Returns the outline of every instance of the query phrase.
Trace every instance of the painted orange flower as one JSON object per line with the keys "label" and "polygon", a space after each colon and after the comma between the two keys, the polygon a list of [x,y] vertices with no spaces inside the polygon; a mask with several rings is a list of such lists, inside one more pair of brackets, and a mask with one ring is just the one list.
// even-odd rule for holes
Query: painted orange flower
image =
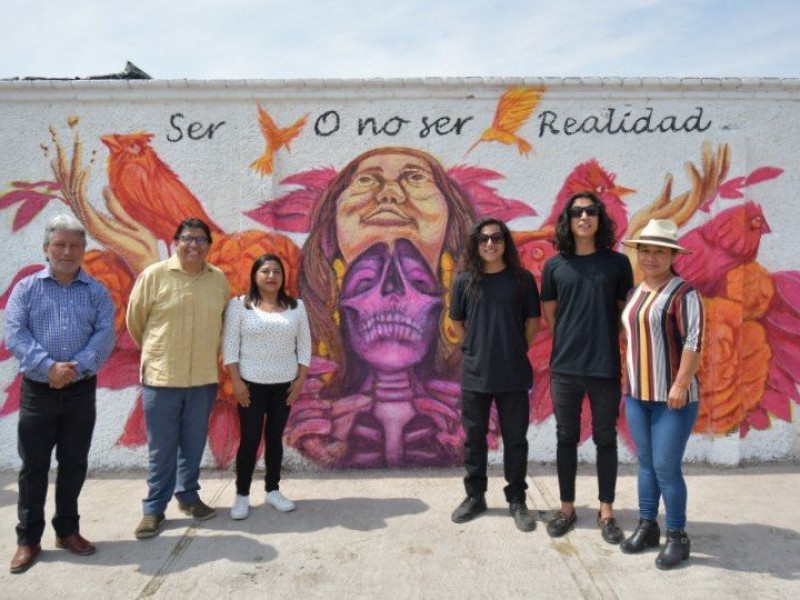
{"label": "painted orange flower", "polygon": [[764,393],[771,355],[763,325],[755,321],[743,319],[743,304],[724,298],[704,299],[706,318],[706,333],[699,374],[701,385],[701,398],[700,413],[694,430],[698,432],[712,432],[718,434],[726,434],[738,428],[748,415],[758,404]]}

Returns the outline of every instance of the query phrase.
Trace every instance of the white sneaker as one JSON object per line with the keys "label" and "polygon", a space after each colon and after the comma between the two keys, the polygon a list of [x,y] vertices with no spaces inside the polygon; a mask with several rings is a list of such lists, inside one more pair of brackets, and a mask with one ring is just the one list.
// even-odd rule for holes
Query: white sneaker
{"label": "white sneaker", "polygon": [[230,512],[230,517],[234,520],[243,520],[247,518],[249,514],[249,496],[243,496],[237,494],[233,505]]}
{"label": "white sneaker", "polygon": [[273,490],[275,491],[268,492],[266,496],[266,503],[270,504],[277,510],[281,512],[289,512],[295,510],[295,503],[287,498],[278,490]]}

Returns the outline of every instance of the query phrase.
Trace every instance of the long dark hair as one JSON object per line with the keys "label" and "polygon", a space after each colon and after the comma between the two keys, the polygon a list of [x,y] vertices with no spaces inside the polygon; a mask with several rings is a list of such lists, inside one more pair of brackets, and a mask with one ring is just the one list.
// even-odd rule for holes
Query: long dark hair
{"label": "long dark hair", "polygon": [[523,270],[515,243],[507,226],[504,222],[495,218],[483,218],[476,222],[469,234],[467,244],[467,251],[465,265],[465,270],[468,274],[467,294],[474,299],[480,298],[480,283],[484,276],[482,261],[479,252],[479,239],[482,228],[488,225],[497,225],[502,233],[504,240],[503,260],[506,266],[521,283]]}
{"label": "long dark hair", "polygon": [[252,265],[250,273],[250,288],[244,300],[244,304],[245,308],[250,309],[260,303],[262,298],[256,283],[256,276],[260,268],[267,262],[275,262],[279,264],[282,272],[281,283],[277,293],[278,305],[284,308],[295,309],[297,306],[297,300],[286,292],[285,288],[286,274],[282,260],[277,255],[268,253],[257,258]]}
{"label": "long dark hair", "polygon": [[605,206],[598,196],[589,191],[583,191],[570,197],[558,217],[556,225],[555,237],[552,243],[556,250],[566,254],[575,254],[575,242],[571,227],[569,211],[577,199],[589,199],[599,209],[598,220],[598,229],[595,235],[596,250],[609,250],[614,247],[616,240],[616,223],[608,216]]}

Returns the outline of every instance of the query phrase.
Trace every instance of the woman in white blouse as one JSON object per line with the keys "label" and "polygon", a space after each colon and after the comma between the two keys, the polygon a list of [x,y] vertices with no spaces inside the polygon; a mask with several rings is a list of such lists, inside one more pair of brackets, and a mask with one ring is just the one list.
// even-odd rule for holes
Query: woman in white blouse
{"label": "woman in white blouse", "polygon": [[231,377],[240,417],[240,445],[236,456],[237,494],[230,517],[237,520],[248,518],[249,510],[249,495],[259,444],[263,436],[265,444],[266,484],[266,502],[282,512],[294,510],[295,504],[279,491],[280,474],[283,455],[283,435],[292,405],[298,398],[305,381],[311,356],[311,340],[306,310],[302,301],[292,297],[285,291],[285,272],[280,257],[266,253],[254,261],[250,275],[250,288],[247,294],[230,300],[225,315],[223,358]]}

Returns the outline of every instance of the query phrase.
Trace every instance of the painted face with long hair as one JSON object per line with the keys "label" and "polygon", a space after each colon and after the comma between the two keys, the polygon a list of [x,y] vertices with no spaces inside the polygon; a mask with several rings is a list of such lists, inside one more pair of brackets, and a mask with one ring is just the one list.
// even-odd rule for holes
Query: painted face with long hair
{"label": "painted face with long hair", "polygon": [[385,241],[391,248],[397,239],[406,239],[416,246],[430,267],[435,272],[445,237],[448,218],[448,207],[443,192],[437,185],[430,163],[418,156],[398,152],[371,155],[359,163],[347,186],[339,197],[336,209],[336,232],[340,250],[345,261],[349,264],[377,241]]}
{"label": "painted face with long hair", "polygon": [[432,341],[436,339],[439,315],[442,307],[441,289],[431,270],[417,248],[407,240],[397,240],[392,250],[386,243],[373,244],[353,263],[344,279],[340,299],[347,339],[360,358],[379,370],[395,371],[409,368],[422,361],[432,349]]}

